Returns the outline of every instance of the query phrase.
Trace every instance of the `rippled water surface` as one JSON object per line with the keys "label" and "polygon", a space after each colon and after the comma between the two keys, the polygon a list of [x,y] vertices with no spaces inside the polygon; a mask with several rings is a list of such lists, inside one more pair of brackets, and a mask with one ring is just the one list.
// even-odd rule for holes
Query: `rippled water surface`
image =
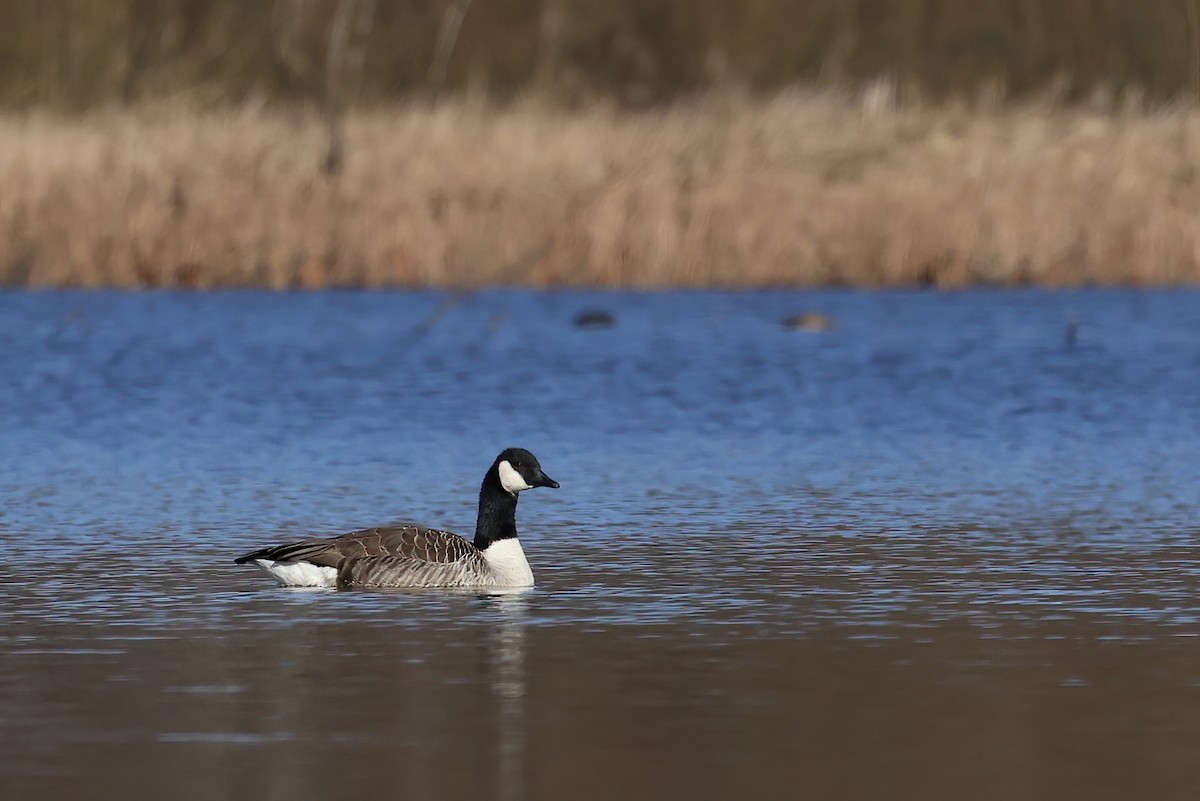
{"label": "rippled water surface", "polygon": [[[6,798],[330,799],[884,798],[1059,799],[1200,798],[1200,451],[1200,293],[1068,293],[544,294],[0,294],[0,577],[0,795]],[[498,450],[513,443],[532,449],[563,488],[525,493],[517,518],[539,584],[520,595],[285,590],[231,559],[253,547],[405,519],[471,532],[478,481]],[[817,309],[838,323],[823,334],[785,330],[783,317]],[[609,330],[577,330],[575,315],[598,308],[616,317]]]}

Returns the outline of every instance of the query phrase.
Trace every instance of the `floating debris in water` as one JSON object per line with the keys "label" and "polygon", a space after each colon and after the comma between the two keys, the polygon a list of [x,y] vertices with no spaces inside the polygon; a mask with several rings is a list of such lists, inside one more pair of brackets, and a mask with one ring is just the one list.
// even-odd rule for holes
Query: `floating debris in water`
{"label": "floating debris in water", "polygon": [[414,325],[410,334],[412,341],[420,341],[430,332],[447,313],[470,298],[471,293],[460,291],[452,291],[442,298],[435,308],[424,318]]}
{"label": "floating debris in water", "polygon": [[605,329],[612,328],[615,324],[615,319],[612,314],[601,310],[589,310],[578,313],[574,319],[574,324],[576,328],[585,329]]}
{"label": "floating debris in water", "polygon": [[1069,347],[1074,346],[1077,342],[1080,325],[1080,321],[1078,315],[1071,313],[1068,318],[1064,332],[1064,345]]}
{"label": "floating debris in water", "polygon": [[836,322],[829,316],[820,312],[805,312],[790,316],[784,319],[782,323],[785,329],[809,332],[826,332],[836,329]]}

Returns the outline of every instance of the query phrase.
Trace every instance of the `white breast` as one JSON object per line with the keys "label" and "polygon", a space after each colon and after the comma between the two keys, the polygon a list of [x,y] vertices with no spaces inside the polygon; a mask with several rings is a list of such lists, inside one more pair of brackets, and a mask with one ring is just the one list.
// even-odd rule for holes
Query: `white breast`
{"label": "white breast", "polygon": [[510,538],[494,542],[482,552],[496,585],[510,587],[526,587],[534,585],[534,578],[532,572],[518,539]]}
{"label": "white breast", "polygon": [[337,570],[333,567],[319,566],[306,562],[281,563],[265,559],[256,559],[255,561],[285,587],[322,587],[331,588],[336,587],[337,579]]}

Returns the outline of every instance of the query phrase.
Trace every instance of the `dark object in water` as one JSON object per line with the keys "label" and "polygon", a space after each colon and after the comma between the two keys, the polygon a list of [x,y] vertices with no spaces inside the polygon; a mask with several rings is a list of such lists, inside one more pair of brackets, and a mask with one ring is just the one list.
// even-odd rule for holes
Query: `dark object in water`
{"label": "dark object in water", "polygon": [[612,328],[615,324],[615,319],[612,314],[601,310],[588,310],[578,313],[574,319],[574,324],[576,328],[585,329],[605,329]]}
{"label": "dark object in water", "polygon": [[1077,343],[1080,324],[1079,317],[1075,314],[1071,314],[1068,318],[1064,332],[1064,345],[1069,347],[1073,346]]}
{"label": "dark object in water", "polygon": [[836,329],[836,322],[829,316],[820,312],[805,312],[790,316],[784,319],[782,323],[785,329],[809,332],[826,332]]}

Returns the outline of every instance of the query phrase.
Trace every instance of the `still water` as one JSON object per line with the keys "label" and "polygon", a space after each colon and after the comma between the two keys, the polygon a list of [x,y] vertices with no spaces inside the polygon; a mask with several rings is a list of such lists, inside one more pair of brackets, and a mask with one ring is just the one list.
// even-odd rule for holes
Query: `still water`
{"label": "still water", "polygon": [[[1200,292],[608,294],[495,292],[471,294],[0,294],[0,797],[70,799],[551,799],[730,798],[1200,799]],[[231,560],[251,547],[408,519],[470,533],[479,481],[496,453],[508,444],[530,448],[563,489],[526,492],[517,515],[538,587],[520,595],[285,590]],[[835,331],[786,331],[779,321],[802,310],[831,315]],[[598,308],[616,317],[609,330],[577,330],[574,316]]]}

